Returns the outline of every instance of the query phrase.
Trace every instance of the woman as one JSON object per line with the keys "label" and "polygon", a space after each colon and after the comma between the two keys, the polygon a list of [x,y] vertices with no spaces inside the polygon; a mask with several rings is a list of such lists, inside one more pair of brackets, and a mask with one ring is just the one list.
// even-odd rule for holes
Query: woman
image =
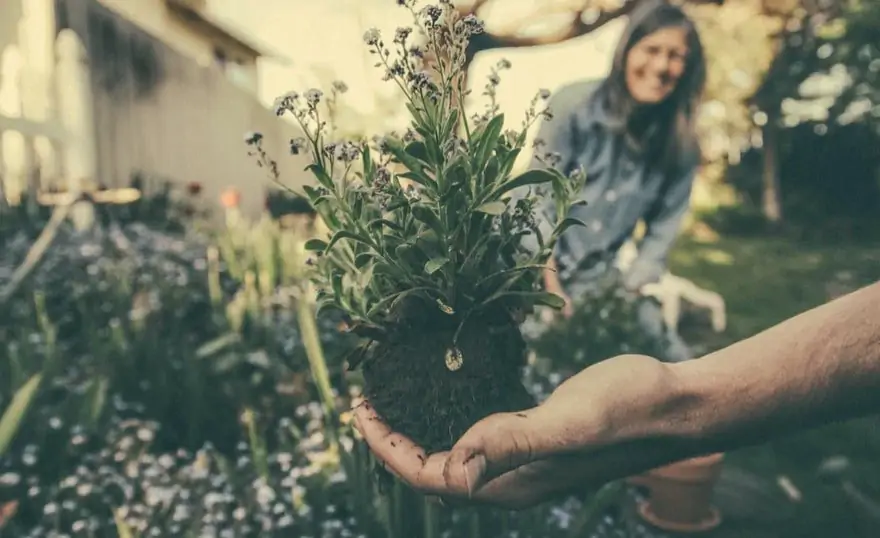
{"label": "woman", "polygon": [[[544,123],[539,133],[534,167],[551,164],[567,175],[583,168],[588,180],[581,197],[588,203],[572,209],[572,215],[588,225],[568,229],[561,238],[544,278],[546,289],[570,299],[562,314],[572,315],[571,298],[575,302],[612,279],[619,278],[628,291],[637,292],[645,284],[659,280],[665,269],[665,261],[689,205],[691,189],[700,156],[694,126],[696,110],[705,81],[706,70],[702,46],[693,22],[677,7],[661,2],[648,2],[634,12],[613,59],[612,71],[605,80],[580,82],[564,87],[552,98],[550,106],[554,119]],[[645,330],[669,341],[666,359],[676,362],[691,358],[687,347],[675,332],[665,330],[660,305],[644,299],[639,307],[639,322]],[[622,275],[614,268],[619,249],[631,236],[640,219],[647,225],[636,259]],[[545,238],[549,232],[549,224],[542,222]],[[553,214],[552,201],[547,201],[548,214]],[[535,247],[533,235],[526,246]]]}

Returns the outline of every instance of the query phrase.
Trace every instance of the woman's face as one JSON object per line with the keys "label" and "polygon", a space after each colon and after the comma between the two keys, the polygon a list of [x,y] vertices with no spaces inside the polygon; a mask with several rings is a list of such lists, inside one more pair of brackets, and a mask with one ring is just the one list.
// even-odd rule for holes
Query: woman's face
{"label": "woman's face", "polygon": [[687,30],[679,27],[668,27],[656,31],[639,40],[627,53],[625,73],[627,87],[633,99],[642,104],[655,104],[661,102],[671,94],[685,71],[688,52],[687,41]]}

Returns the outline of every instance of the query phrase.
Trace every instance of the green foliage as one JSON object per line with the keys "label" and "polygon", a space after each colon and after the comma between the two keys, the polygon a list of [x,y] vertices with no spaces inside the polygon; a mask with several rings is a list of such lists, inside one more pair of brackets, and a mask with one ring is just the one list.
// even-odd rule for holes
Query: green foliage
{"label": "green foliage", "polygon": [[[565,218],[574,194],[579,191],[584,177],[568,178],[554,170],[534,170],[512,177],[513,163],[524,147],[527,127],[550,111],[536,109],[549,95],[545,91],[535,97],[519,130],[505,130],[505,116],[493,112],[469,120],[465,114],[463,81],[464,53],[469,37],[482,31],[482,24],[472,16],[461,18],[446,1],[413,13],[427,44],[423,49],[411,43],[412,28],[398,28],[392,44],[387,44],[376,29],[365,33],[364,40],[388,79],[400,86],[413,119],[406,135],[385,137],[374,143],[332,140],[320,92],[312,89],[303,96],[291,92],[277,100],[277,114],[293,114],[306,136],[290,145],[294,154],[307,149],[313,158],[310,169],[318,184],[303,189],[330,232],[330,237],[308,241],[306,248],[316,253],[315,280],[319,287],[318,305],[340,308],[355,321],[382,327],[394,322],[395,308],[403,298],[418,298],[437,305],[439,311],[461,320],[486,307],[514,312],[528,311],[538,304],[561,308],[561,297],[538,290],[537,279],[560,233],[579,221]],[[551,219],[549,231],[540,232],[533,211],[538,190],[551,188],[556,202],[555,220]],[[539,248],[531,253],[520,244],[524,236],[535,233]],[[257,134],[247,140],[267,162]],[[423,70],[423,56],[438,58],[430,72]],[[337,84],[328,104],[331,111],[341,84]]]}
{"label": "green foliage", "polygon": [[[0,314],[0,510],[1,536],[43,536],[51,533],[82,534],[84,520],[92,537],[195,536],[213,534],[242,536],[420,536],[466,536],[480,523],[489,537],[500,527],[518,532],[520,537],[568,537],[566,525],[586,505],[576,499],[515,514],[441,510],[398,484],[391,495],[381,495],[371,473],[375,463],[366,444],[354,442],[348,411],[358,391],[339,375],[339,364],[324,365],[320,355],[338,356],[349,344],[325,316],[316,324],[296,268],[301,240],[265,221],[254,226],[231,218],[221,238],[220,256],[196,237],[156,232],[140,224],[73,235],[64,227],[44,260]],[[0,282],[25,255],[29,240],[15,238],[0,256]]]}
{"label": "green foliage", "polygon": [[663,359],[665,352],[665,342],[645,332],[638,319],[638,313],[640,302],[653,300],[629,291],[620,283],[619,275],[612,271],[596,288],[581,295],[574,305],[572,317],[565,319],[557,319],[540,334],[531,339],[530,346],[539,358],[552,362],[552,370],[565,376],[570,375],[599,362],[618,355],[636,353]]}
{"label": "green foliage", "polygon": [[42,379],[42,374],[34,374],[25,385],[18,389],[12,399],[10,404],[0,417],[0,457],[2,457],[10,445],[24,418],[38,389]]}
{"label": "green foliage", "polygon": [[[877,127],[876,108],[880,98],[877,88],[880,81],[880,48],[877,44],[876,36],[880,23],[880,9],[876,1],[846,0],[841,2],[803,2],[783,18],[785,29],[780,34],[780,45],[762,86],[753,98],[754,103],[772,117],[777,117],[782,127],[792,127],[805,122],[814,122],[819,125],[818,132],[824,133],[839,125],[861,122]],[[811,109],[791,103],[791,99],[808,102]]]}

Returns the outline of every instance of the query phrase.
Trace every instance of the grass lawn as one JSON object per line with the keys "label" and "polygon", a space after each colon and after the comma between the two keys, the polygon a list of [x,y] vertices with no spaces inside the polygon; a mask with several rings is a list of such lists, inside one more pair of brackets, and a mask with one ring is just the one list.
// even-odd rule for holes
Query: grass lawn
{"label": "grass lawn", "polygon": [[[711,241],[698,241],[691,237],[681,237],[670,261],[672,272],[722,294],[727,302],[728,328],[723,335],[700,329],[682,330],[688,341],[713,349],[754,334],[798,313],[827,301],[832,297],[880,279],[880,241],[869,244],[809,244],[778,237],[724,237]],[[768,535],[803,538],[880,536],[880,520],[866,519],[867,509],[852,502],[838,483],[830,484],[819,478],[817,468],[826,457],[842,455],[852,462],[851,481],[876,503],[880,503],[880,419],[870,418],[830,426],[779,439],[767,445],[745,449],[730,455],[729,460],[733,465],[755,473],[774,483],[779,475],[787,476],[802,494],[801,500],[794,503],[795,514],[782,530]],[[735,536],[759,536],[747,533]]]}

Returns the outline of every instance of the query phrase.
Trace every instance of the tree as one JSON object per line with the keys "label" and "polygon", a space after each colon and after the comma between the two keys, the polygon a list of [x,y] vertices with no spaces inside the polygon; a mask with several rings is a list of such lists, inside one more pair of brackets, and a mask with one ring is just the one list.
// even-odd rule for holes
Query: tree
{"label": "tree", "polygon": [[[590,33],[621,17],[628,15],[639,5],[649,0],[558,0],[550,2],[534,2],[532,10],[512,18],[502,24],[488,25],[485,32],[474,37],[468,46],[467,55],[470,60],[479,52],[501,48],[537,46],[558,43]],[[463,15],[473,14],[483,19],[488,19],[486,12],[495,10],[505,3],[505,0],[470,0],[457,3],[459,13]],[[676,3],[691,5],[713,4],[722,5],[725,0],[682,0]],[[549,23],[549,29],[540,33],[532,33],[527,30],[535,26],[535,22]]]}
{"label": "tree", "polygon": [[860,0],[831,1],[817,0],[777,0],[773,14],[779,18],[781,31],[775,36],[776,53],[763,83],[751,100],[758,123],[763,130],[762,209],[765,217],[773,223],[783,220],[783,203],[779,176],[780,144],[785,130],[805,122],[814,122],[818,133],[825,133],[840,126],[858,122],[873,124],[875,129],[880,129],[878,106],[880,102],[880,50],[876,38],[880,25],[880,6],[875,2]]}

